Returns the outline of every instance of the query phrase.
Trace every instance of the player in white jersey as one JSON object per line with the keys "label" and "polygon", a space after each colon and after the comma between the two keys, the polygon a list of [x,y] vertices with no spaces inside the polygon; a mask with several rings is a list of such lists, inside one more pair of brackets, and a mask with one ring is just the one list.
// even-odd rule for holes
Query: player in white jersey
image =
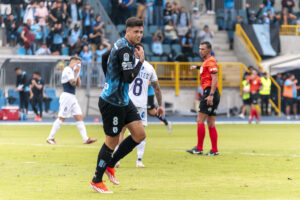
{"label": "player in white jersey", "polygon": [[81,58],[77,57],[71,57],[69,66],[65,67],[62,74],[61,82],[63,86],[63,92],[60,97],[59,104],[60,102],[58,117],[53,124],[51,131],[46,141],[50,144],[56,144],[54,137],[62,124],[66,118],[70,118],[72,115],[76,120],[76,125],[79,130],[85,145],[86,144],[94,143],[98,139],[92,139],[87,136],[85,125],[84,125],[82,112],[75,95],[76,86],[79,87],[81,86],[81,80],[79,76],[81,65]]}
{"label": "player in white jersey", "polygon": [[[161,116],[164,115],[164,110],[162,106],[162,96],[157,76],[155,70],[151,64],[145,60],[142,66],[138,75],[129,86],[129,96],[131,100],[137,109],[142,120],[143,126],[147,126],[147,109],[148,91],[148,87],[151,82],[152,87],[153,86],[157,100],[158,104],[158,108],[157,109]],[[137,147],[137,159],[136,164],[137,168],[145,167],[142,162],[144,152],[145,148],[145,139]],[[120,134],[120,138],[119,145],[121,141],[122,142],[126,128],[125,126]],[[118,167],[119,163],[116,163],[117,167]],[[137,58],[136,63],[139,62]],[[141,44],[138,45],[143,47]]]}

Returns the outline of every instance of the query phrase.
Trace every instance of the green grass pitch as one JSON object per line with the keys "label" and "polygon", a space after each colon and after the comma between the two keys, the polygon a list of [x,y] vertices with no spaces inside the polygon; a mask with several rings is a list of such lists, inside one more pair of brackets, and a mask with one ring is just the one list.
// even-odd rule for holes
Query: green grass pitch
{"label": "green grass pitch", "polygon": [[[80,135],[75,125],[63,125],[56,137],[57,145],[48,145],[45,141],[51,128],[51,125],[33,126],[10,126],[0,125],[0,200],[70,200],[97,200],[101,199],[120,200],[189,200],[210,199],[214,200],[225,199],[231,200],[260,199],[300,199],[300,125],[217,125],[219,136],[219,156],[213,157],[190,155],[184,151],[196,145],[196,125],[174,125],[172,134],[168,135],[166,128],[162,125],[149,125],[146,130],[148,136],[144,158],[145,169],[139,169],[135,168],[136,154],[135,150],[121,161],[121,168],[117,169],[117,177],[120,182],[120,186],[114,186],[104,177],[107,187],[115,192],[112,194],[101,194],[94,191],[89,187],[89,183],[94,173],[98,151],[104,140],[104,134],[101,126],[91,125],[87,126],[88,136],[98,138],[98,142],[91,145],[83,145]],[[210,145],[209,135],[207,131],[205,142],[205,151],[209,151]]]}

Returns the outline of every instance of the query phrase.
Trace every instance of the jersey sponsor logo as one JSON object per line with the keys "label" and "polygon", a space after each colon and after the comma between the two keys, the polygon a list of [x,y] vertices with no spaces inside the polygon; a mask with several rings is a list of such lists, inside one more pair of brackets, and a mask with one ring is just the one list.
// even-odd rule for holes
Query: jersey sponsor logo
{"label": "jersey sponsor logo", "polygon": [[211,68],[210,71],[217,71],[217,68]]}
{"label": "jersey sponsor logo", "polygon": [[133,66],[131,62],[122,62],[122,66],[123,70],[129,70],[133,69]]}
{"label": "jersey sponsor logo", "polygon": [[129,53],[125,53],[123,56],[123,61],[128,62],[129,60],[129,56],[130,58]]}

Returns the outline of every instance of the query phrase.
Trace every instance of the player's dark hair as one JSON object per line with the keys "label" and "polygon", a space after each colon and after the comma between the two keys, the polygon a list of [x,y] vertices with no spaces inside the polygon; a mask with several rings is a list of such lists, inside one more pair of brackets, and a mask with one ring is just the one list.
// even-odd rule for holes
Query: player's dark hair
{"label": "player's dark hair", "polygon": [[212,48],[212,46],[210,42],[206,41],[205,42],[201,42],[200,45],[206,45],[207,48],[210,49]]}
{"label": "player's dark hair", "polygon": [[127,19],[126,22],[126,28],[131,27],[131,28],[134,27],[143,27],[144,25],[144,24],[143,20],[140,19],[135,17],[131,17]]}
{"label": "player's dark hair", "polygon": [[81,61],[81,58],[76,56],[72,56],[70,59],[70,63],[72,60],[77,61],[77,60]]}
{"label": "player's dark hair", "polygon": [[16,71],[20,69],[19,67],[16,67],[15,70]]}
{"label": "player's dark hair", "polygon": [[40,76],[40,73],[38,71],[34,71],[36,72],[34,72],[32,73]]}
{"label": "player's dark hair", "polygon": [[139,43],[135,45],[135,47],[139,46],[143,48],[144,50],[144,45],[141,43]]}

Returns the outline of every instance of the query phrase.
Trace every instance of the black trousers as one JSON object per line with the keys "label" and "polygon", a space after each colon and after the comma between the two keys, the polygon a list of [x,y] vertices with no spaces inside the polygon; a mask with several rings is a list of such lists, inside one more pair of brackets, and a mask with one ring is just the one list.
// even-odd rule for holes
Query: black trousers
{"label": "black trousers", "polygon": [[270,95],[260,95],[261,99],[261,108],[262,114],[263,116],[267,116],[268,115],[268,111],[269,101]]}
{"label": "black trousers", "polygon": [[28,106],[29,96],[29,92],[20,91],[19,93],[20,101],[20,109],[22,112],[26,112],[27,114],[28,110]]}
{"label": "black trousers", "polygon": [[[35,114],[40,116],[41,118],[42,116],[43,109],[42,105],[43,101],[43,97],[34,97],[31,99],[30,100],[32,107],[32,108]],[[40,114],[38,114],[38,109],[37,111],[36,106],[38,103]]]}

